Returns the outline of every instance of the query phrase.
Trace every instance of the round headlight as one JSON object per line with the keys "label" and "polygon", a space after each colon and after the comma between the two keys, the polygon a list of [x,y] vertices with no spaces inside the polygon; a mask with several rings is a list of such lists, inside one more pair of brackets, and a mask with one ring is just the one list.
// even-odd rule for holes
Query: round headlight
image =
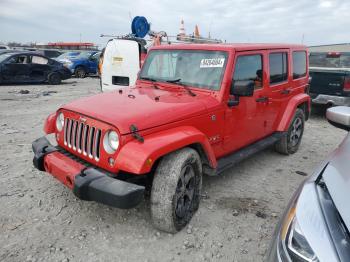
{"label": "round headlight", "polygon": [[115,131],[108,131],[105,135],[103,141],[104,148],[107,153],[112,154],[118,149],[119,145],[119,136],[117,132]]}
{"label": "round headlight", "polygon": [[63,113],[59,113],[59,114],[56,119],[56,127],[58,131],[62,131],[64,124],[64,117]]}
{"label": "round headlight", "polygon": [[110,147],[115,151],[118,149],[119,145],[119,139],[118,135],[115,131],[111,131],[110,133],[109,131],[108,139]]}

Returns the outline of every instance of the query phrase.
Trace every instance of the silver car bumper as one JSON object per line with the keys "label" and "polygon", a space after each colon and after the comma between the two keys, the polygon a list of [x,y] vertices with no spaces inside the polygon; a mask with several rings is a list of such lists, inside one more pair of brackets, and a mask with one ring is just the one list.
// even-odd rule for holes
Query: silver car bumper
{"label": "silver car bumper", "polygon": [[320,94],[316,96],[316,97],[312,99],[312,103],[317,104],[325,105],[340,106],[350,106],[350,97],[337,96]]}

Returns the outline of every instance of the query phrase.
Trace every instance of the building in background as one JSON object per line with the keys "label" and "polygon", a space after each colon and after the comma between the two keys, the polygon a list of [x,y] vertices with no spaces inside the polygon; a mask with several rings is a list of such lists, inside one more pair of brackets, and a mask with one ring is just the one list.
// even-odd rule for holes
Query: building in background
{"label": "building in background", "polygon": [[342,43],[340,44],[320,45],[316,46],[308,46],[309,52],[350,52],[350,43]]}
{"label": "building in background", "polygon": [[38,43],[34,46],[37,48],[46,49],[50,49],[69,50],[98,50],[98,46],[93,43],[89,42],[50,42],[46,44],[44,43]]}

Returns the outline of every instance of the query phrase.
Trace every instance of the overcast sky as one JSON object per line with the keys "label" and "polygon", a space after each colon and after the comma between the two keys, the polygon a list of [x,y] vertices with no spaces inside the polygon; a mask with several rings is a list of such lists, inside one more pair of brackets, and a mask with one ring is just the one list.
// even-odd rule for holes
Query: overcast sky
{"label": "overcast sky", "polygon": [[201,0],[187,1],[181,0],[171,1],[103,0],[98,1],[82,0],[0,0],[0,42],[16,41],[23,42],[32,42],[79,41],[81,36],[81,41],[92,42],[102,45],[108,40],[99,37],[100,33],[109,34],[126,34],[131,32],[130,26],[132,17],[139,15],[145,16],[151,24],[152,30],[164,30],[170,35],[176,35],[179,30],[180,20],[184,18],[186,33],[193,33],[195,24],[199,24],[200,35],[207,36],[210,30],[212,37],[226,40],[230,42],[278,42],[301,43],[304,34],[304,44],[312,45],[350,42],[350,0],[234,0],[230,1],[222,0]]}

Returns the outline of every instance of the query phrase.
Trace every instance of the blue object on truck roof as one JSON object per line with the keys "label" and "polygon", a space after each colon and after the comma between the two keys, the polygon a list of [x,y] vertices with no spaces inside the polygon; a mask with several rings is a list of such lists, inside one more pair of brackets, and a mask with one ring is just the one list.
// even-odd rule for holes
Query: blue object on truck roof
{"label": "blue object on truck roof", "polygon": [[135,16],[133,20],[131,26],[132,33],[137,37],[138,37],[142,38],[146,36],[150,29],[150,25],[145,17],[141,16]]}

